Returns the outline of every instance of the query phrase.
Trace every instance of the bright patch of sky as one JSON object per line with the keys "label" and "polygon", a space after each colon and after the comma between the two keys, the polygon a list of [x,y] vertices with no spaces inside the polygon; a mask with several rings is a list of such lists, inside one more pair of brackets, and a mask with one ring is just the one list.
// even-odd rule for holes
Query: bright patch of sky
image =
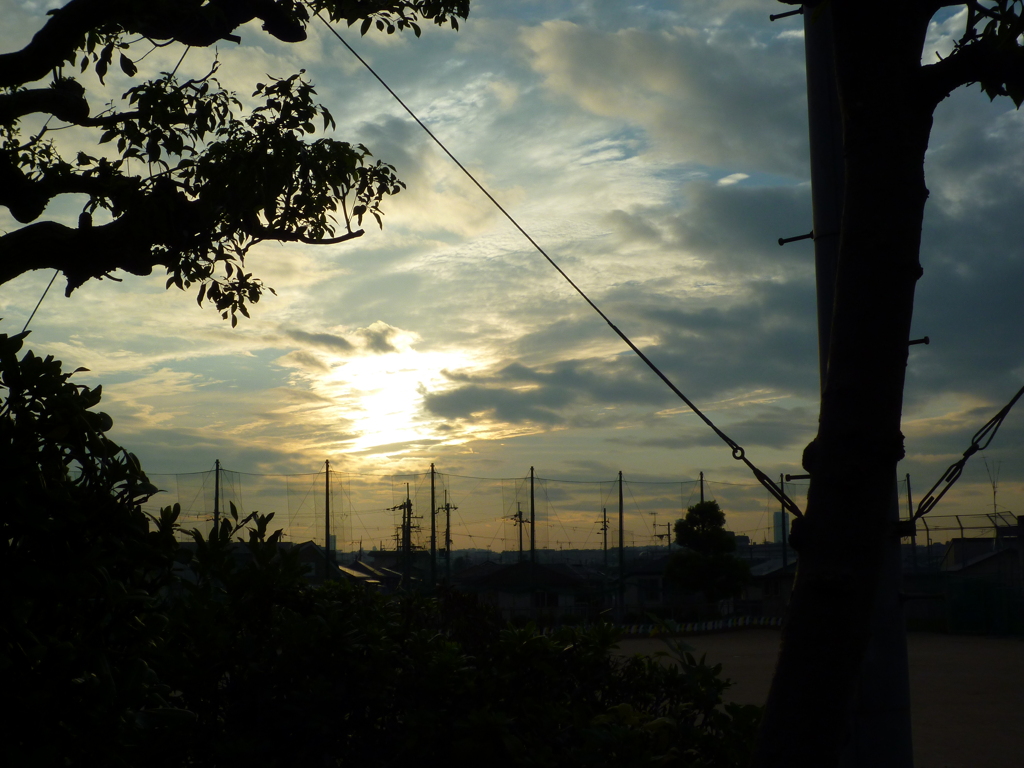
{"label": "bright patch of sky", "polygon": [[[248,267],[274,289],[234,331],[190,294],[164,290],[162,276],[90,283],[65,300],[56,285],[32,323],[31,347],[90,370],[76,379],[104,386],[104,407],[115,418],[114,438],[134,450],[154,474],[210,469],[215,459],[243,472],[314,471],[327,458],[338,471],[378,473],[438,470],[472,476],[523,477],[531,465],[547,478],[612,480],[619,469],[630,479],[694,480],[702,470],[715,483],[733,528],[761,537],[767,498],[713,434],[674,398],[334,39],[315,24],[306,43],[285,46],[250,24],[241,30],[243,45],[219,45],[220,81],[247,101],[255,80],[305,70],[338,122],[337,138],[366,144],[377,158],[394,164],[409,188],[385,205],[384,229],[343,245],[318,248],[267,244],[253,253]],[[420,40],[339,30],[586,292],[769,474],[800,473],[800,451],[815,432],[818,389],[812,246],[806,241],[779,247],[776,239],[809,231],[810,221],[802,18],[767,21],[774,4],[751,0],[494,2],[474,0],[471,18],[458,33],[428,27]],[[1024,123],[1008,101],[992,104],[973,87],[954,94],[938,111],[927,168],[930,191],[914,336],[930,335],[933,344],[912,348],[907,381],[908,458],[900,469],[926,488],[1024,380],[1022,220]],[[1024,512],[1024,412],[1012,415],[988,454],[1001,464],[1000,504]],[[32,273],[0,288],[4,332],[19,331],[50,276]],[[43,20],[44,4],[23,3],[10,10],[0,35],[4,51],[18,48]],[[949,512],[973,512],[988,481],[980,461],[943,503]],[[929,32],[925,62],[949,52],[963,19],[952,8],[937,16]],[[202,75],[215,52],[192,49],[180,66],[183,76]],[[131,85],[119,71],[93,99],[94,112]],[[97,154],[91,133],[61,132],[61,145]],[[181,51],[166,48],[142,62],[154,71],[173,67]],[[67,202],[50,213],[73,224],[78,208]],[[16,226],[0,211],[0,228]]]}

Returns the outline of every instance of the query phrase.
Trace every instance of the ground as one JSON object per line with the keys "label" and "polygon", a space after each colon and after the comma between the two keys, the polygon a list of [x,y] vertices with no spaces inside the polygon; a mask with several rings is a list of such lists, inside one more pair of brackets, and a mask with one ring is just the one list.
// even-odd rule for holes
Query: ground
{"label": "ground", "polygon": [[[1021,718],[1024,711],[1024,639],[960,636],[911,632],[908,641],[915,768],[1021,768],[1024,751],[1024,729]],[[706,653],[708,662],[723,664],[724,675],[734,681],[726,699],[743,703],[763,704],[766,698],[777,653],[780,634],[777,630],[758,629],[683,638],[699,655]],[[651,653],[666,648],[659,639],[629,639],[619,644],[623,653]]]}

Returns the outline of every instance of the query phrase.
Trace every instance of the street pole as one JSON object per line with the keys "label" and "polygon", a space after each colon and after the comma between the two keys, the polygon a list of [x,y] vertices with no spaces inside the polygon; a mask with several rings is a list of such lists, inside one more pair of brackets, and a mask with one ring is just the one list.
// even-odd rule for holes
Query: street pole
{"label": "street pole", "polygon": [[219,459],[215,461],[215,481],[214,516],[214,533],[219,534],[219,520],[220,484],[220,463]]}
{"label": "street pole", "polygon": [[436,587],[437,581],[437,560],[436,537],[436,508],[435,485],[435,465],[431,462],[430,469],[430,524],[431,528],[430,537],[431,586],[432,588]]}
{"label": "street pole", "polygon": [[330,563],[333,562],[331,542],[330,525],[330,467],[329,460],[325,460],[325,551],[327,567],[329,569]]}
{"label": "street pole", "polygon": [[530,466],[530,481],[530,560],[531,564],[536,563],[535,515],[535,474],[534,467]]}
{"label": "street pole", "polygon": [[450,585],[451,581],[451,548],[452,544],[450,523],[451,523],[450,515],[452,506],[448,500],[447,489],[444,491],[446,518],[445,539],[446,561],[446,585]]}
{"label": "street pole", "polygon": [[411,568],[412,564],[411,560],[412,548],[411,534],[412,522],[412,508],[410,490],[409,484],[407,482],[407,497],[403,507],[403,529],[402,533],[403,561],[403,584],[406,590],[411,589]]}
{"label": "street pole", "polygon": [[523,516],[521,508],[521,503],[517,501],[516,525],[518,529],[518,558],[517,562],[523,562]]}
{"label": "street pole", "polygon": [[[782,521],[782,555],[783,579],[785,579],[785,573],[788,566],[788,526],[789,528],[788,514],[784,502],[781,507]],[[784,474],[780,474],[780,490],[784,495],[784,486],[785,478]]]}
{"label": "street pole", "polygon": [[618,599],[619,615],[619,623],[623,622],[625,618],[625,580],[624,529],[623,479],[622,472],[618,471],[618,513],[619,547]]}
{"label": "street pole", "polygon": [[604,568],[607,573],[608,565],[608,529],[607,510],[605,506],[603,509],[602,529],[603,535],[603,554]]}
{"label": "street pole", "polygon": [[911,482],[909,472],[906,475],[907,494],[908,510],[908,517],[913,523],[913,527],[911,539],[912,547],[912,556],[913,572],[918,573],[918,562],[916,546],[916,520],[913,519],[914,511],[911,490]]}

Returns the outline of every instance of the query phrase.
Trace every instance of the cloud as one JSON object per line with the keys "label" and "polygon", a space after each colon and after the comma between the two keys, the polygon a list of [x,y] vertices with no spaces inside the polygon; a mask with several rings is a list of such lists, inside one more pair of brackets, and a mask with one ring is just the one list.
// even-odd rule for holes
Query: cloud
{"label": "cloud", "polygon": [[328,364],[316,356],[308,352],[298,350],[290,353],[284,356],[277,361],[280,364],[292,367],[296,367],[313,374],[330,372],[331,368]]}
{"label": "cloud", "polygon": [[310,333],[298,330],[286,330],[285,335],[294,340],[303,344],[316,347],[336,353],[351,353],[355,348],[353,344],[342,336],[326,333]]}
{"label": "cloud", "polygon": [[806,173],[806,109],[802,76],[803,54],[801,42],[782,40],[770,47],[733,38],[722,40],[715,35],[680,26],[650,30],[631,28],[606,32],[569,21],[553,20],[523,30],[522,41],[529,51],[531,65],[544,79],[545,88],[596,115],[623,119],[643,125],[658,140],[660,150],[682,160],[710,165],[740,166],[801,176]]}
{"label": "cloud", "polygon": [[813,273],[813,246],[810,241],[778,246],[778,238],[802,234],[811,229],[810,187],[804,185],[770,186],[723,185],[696,181],[687,187],[687,208],[677,215],[668,217],[665,224],[670,229],[674,245],[702,260],[705,268],[710,274],[722,277],[742,275],[747,279],[761,277],[809,278]]}
{"label": "cloud", "polygon": [[360,329],[356,332],[363,340],[365,349],[378,354],[382,354],[399,351],[392,341],[398,334],[400,330],[381,321],[377,321],[368,327]]}
{"label": "cloud", "polygon": [[735,184],[746,179],[750,178],[749,174],[741,173],[734,173],[718,179],[717,184],[721,186],[726,186]]}
{"label": "cloud", "polygon": [[[799,451],[815,436],[817,414],[807,407],[784,408],[777,406],[768,405],[759,408],[759,412],[750,417],[728,422],[728,435],[745,448],[764,447],[781,450],[792,449]],[[722,445],[722,439],[703,424],[692,424],[669,436],[645,437],[609,438],[608,442],[629,446],[675,450],[697,447],[718,447]]]}

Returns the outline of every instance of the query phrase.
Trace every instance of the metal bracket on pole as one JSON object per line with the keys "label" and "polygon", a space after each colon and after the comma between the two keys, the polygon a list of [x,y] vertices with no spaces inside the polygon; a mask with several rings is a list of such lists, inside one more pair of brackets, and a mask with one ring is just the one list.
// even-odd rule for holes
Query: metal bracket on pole
{"label": "metal bracket on pole", "polygon": [[778,244],[782,246],[788,243],[793,242],[814,238],[814,232],[812,231],[806,234],[787,238],[780,237],[778,240]]}
{"label": "metal bracket on pole", "polygon": [[921,338],[908,341],[908,345],[916,345],[920,344],[929,345],[930,343],[930,337],[926,336]]}
{"label": "metal bracket on pole", "polygon": [[804,13],[804,8],[805,7],[801,6],[794,10],[778,14],[770,14],[769,18],[771,22],[784,18],[789,17],[796,15],[800,15]]}

